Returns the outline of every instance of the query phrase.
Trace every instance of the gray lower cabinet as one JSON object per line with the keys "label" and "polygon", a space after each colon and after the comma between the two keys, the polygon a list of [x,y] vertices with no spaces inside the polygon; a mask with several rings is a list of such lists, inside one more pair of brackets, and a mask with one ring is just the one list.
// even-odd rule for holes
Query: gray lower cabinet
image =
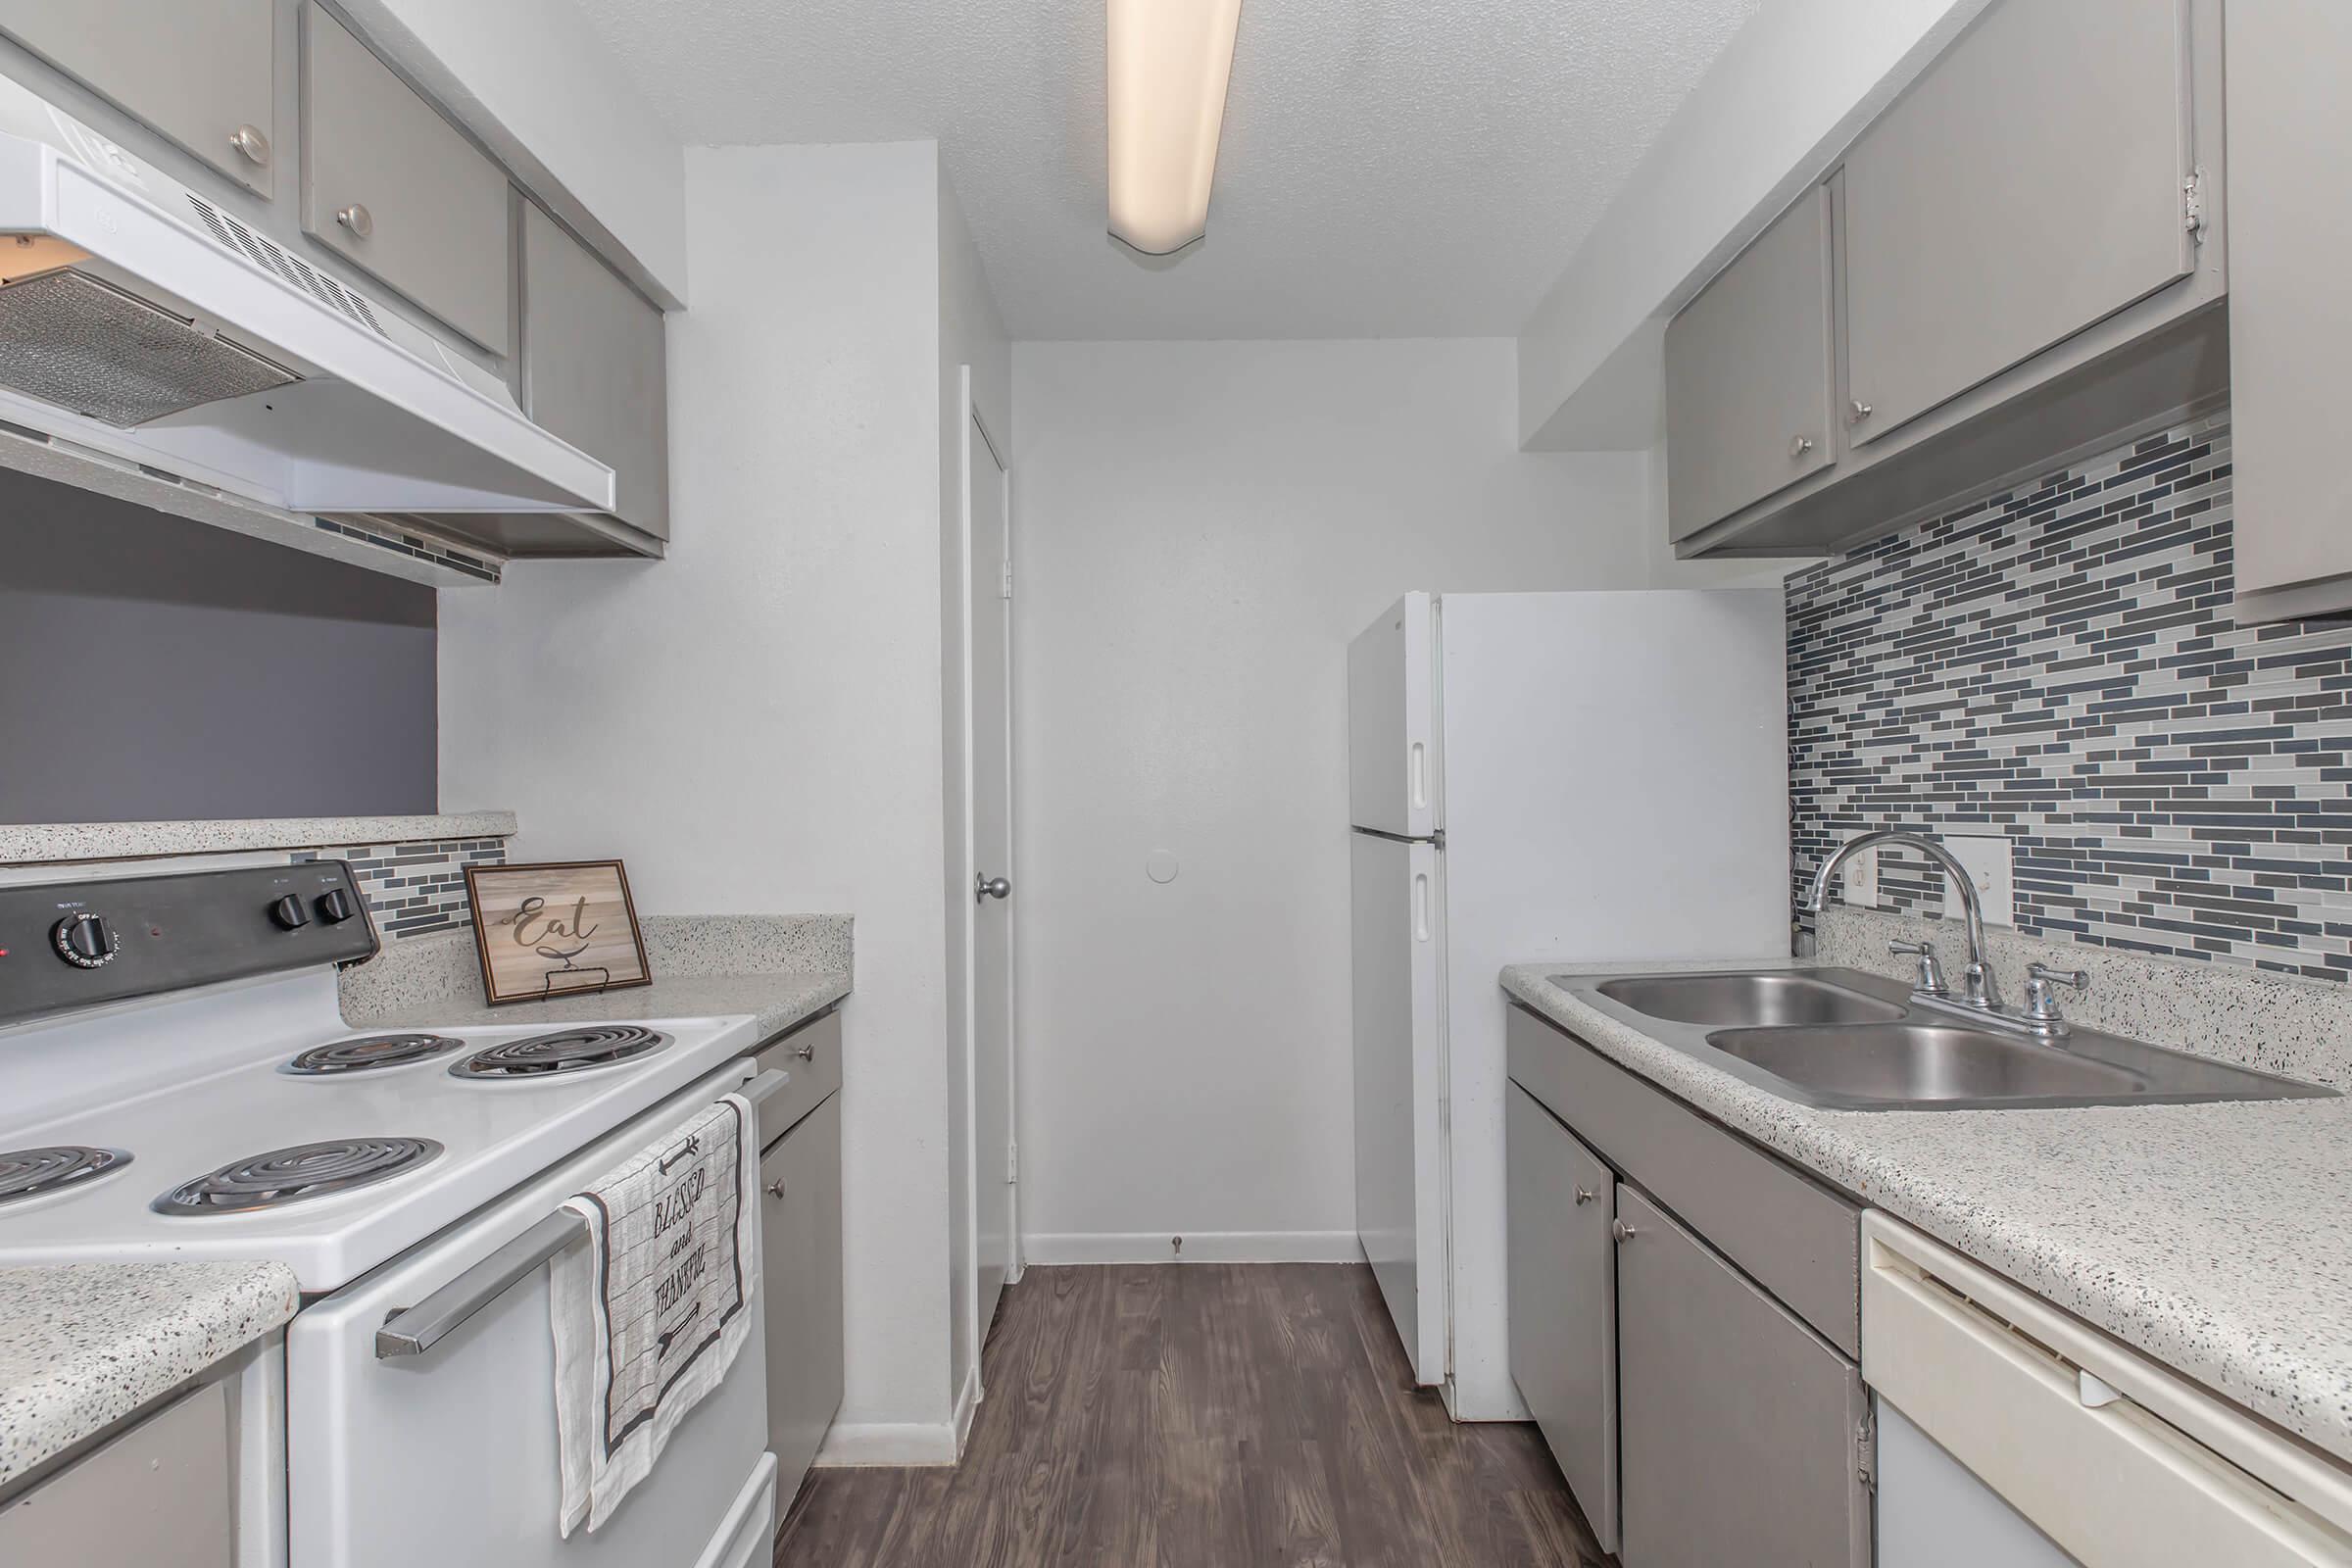
{"label": "gray lower cabinet", "polygon": [[0,0],[0,28],[37,55],[239,183],[267,197],[273,193],[277,136],[274,116],[274,5],[268,0]]}
{"label": "gray lower cabinet", "polygon": [[1860,446],[2190,272],[2196,247],[2182,216],[2182,181],[2192,169],[2186,7],[2179,0],[2000,0],[1856,141],[1843,166],[1847,354],[1854,442]]}
{"label": "gray lower cabinet", "polygon": [[1622,1467],[1622,1560],[1626,1568],[1709,1568],[1726,1563],[1866,1567],[1871,1561],[1871,1500],[1860,1474],[1869,1401],[1856,1367],[1635,1189],[1618,1188],[1618,1348]]}
{"label": "gray lower cabinet", "polygon": [[0,1563],[33,1565],[171,1565],[174,1568],[228,1568],[236,1554],[232,1513],[230,1420],[224,1385],[216,1381],[192,1392],[0,1507]]}
{"label": "gray lower cabinet", "polygon": [[2257,0],[2230,5],[2225,18],[2230,177],[2231,445],[2237,619],[2288,619],[2352,611],[2352,474],[2341,455],[2341,374],[2352,355],[2352,293],[2344,285],[2344,258],[2352,249],[2352,203],[2343,198],[2352,122],[2344,91],[2352,76],[2352,9],[2335,0]]}
{"label": "gray lower cabinet", "polygon": [[512,352],[509,185],[505,173],[333,17],[314,3],[303,13],[303,228],[309,235],[392,286],[482,346],[502,356]]}
{"label": "gray lower cabinet", "polygon": [[532,202],[520,202],[521,328],[518,347],[523,410],[534,421],[613,468],[616,478],[615,517],[660,538],[668,538],[664,316]]}
{"label": "gray lower cabinet", "polygon": [[1831,206],[1826,188],[1811,188],[1668,324],[1664,350],[1665,395],[1674,419],[1667,455],[1670,534],[1678,540],[1834,464]]}
{"label": "gray lower cabinet", "polygon": [[840,1096],[832,1094],[768,1147],[760,1160],[762,1275],[770,1446],[778,1461],[778,1519],[796,1494],[840,1405],[843,1390],[843,1250]]}
{"label": "gray lower cabinet", "polygon": [[1615,1214],[1615,1174],[1523,1089],[1512,1083],[1507,1090],[1506,1120],[1509,1352],[1515,1382],[1604,1551],[1618,1550],[1618,1477],[1616,1273],[1611,1222]]}

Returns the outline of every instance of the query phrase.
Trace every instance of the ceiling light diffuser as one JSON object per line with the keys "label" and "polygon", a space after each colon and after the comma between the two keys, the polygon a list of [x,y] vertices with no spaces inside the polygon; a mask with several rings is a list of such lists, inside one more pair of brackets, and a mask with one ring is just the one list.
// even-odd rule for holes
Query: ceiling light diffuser
{"label": "ceiling light diffuser", "polygon": [[1173,253],[1203,236],[1242,0],[1107,0],[1108,232],[1136,250],[1152,256]]}

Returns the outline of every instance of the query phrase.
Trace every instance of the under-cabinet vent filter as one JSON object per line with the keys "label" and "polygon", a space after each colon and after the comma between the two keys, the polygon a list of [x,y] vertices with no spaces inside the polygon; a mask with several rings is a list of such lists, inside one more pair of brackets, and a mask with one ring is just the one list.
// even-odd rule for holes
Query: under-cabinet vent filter
{"label": "under-cabinet vent filter", "polygon": [[10,349],[0,360],[0,384],[119,428],[130,428],[192,407],[282,386],[299,378],[256,355],[102,281],[63,269],[0,287],[0,334]]}

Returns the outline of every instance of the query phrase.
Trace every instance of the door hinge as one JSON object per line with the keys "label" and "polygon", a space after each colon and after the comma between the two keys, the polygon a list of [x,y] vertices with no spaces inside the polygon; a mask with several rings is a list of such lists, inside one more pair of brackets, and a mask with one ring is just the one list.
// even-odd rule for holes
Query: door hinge
{"label": "door hinge", "polygon": [[1868,1490],[1875,1494],[1878,1486],[1877,1455],[1877,1435],[1874,1415],[1867,1411],[1857,1419],[1854,1434],[1856,1479]]}
{"label": "door hinge", "polygon": [[1013,598],[1013,571],[1011,563],[1007,560],[1002,564],[1001,598],[1006,600]]}
{"label": "door hinge", "polygon": [[2205,171],[2202,166],[2197,166],[2183,178],[2183,222],[2194,243],[2203,243],[2207,229],[2204,191]]}
{"label": "door hinge", "polygon": [[1007,1185],[1017,1184],[1019,1178],[1018,1165],[1018,1149],[1017,1142],[1008,1142],[1006,1155],[1005,1181]]}

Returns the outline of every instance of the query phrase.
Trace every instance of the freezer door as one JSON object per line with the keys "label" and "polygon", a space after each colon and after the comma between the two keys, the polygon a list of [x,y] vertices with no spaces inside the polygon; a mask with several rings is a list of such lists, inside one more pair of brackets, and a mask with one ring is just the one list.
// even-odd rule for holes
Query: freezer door
{"label": "freezer door", "polygon": [[1350,820],[1353,825],[1411,839],[1430,836],[1440,827],[1433,599],[1427,593],[1411,593],[1396,603],[1350,644],[1348,664],[1350,765]]}
{"label": "freezer door", "polygon": [[1445,1074],[1442,1015],[1443,889],[1441,853],[1427,843],[1405,843],[1357,831],[1351,838],[1356,1209],[1359,1237],[1418,1383],[1438,1385],[1447,1376],[1447,1295],[1445,1269],[1446,1175],[1442,1118]]}

